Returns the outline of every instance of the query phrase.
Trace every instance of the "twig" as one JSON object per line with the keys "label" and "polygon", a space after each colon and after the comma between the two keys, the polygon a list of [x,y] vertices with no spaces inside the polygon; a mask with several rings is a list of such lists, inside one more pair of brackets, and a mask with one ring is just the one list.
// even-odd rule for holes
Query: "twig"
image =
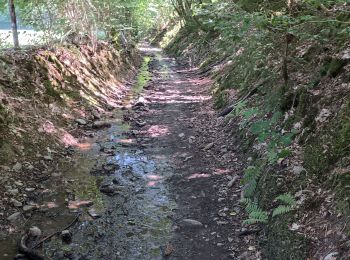
{"label": "twig", "polygon": [[34,249],[41,245],[43,243],[51,238],[56,235],[57,235],[63,231],[68,229],[76,223],[81,215],[81,213],[78,213],[74,220],[67,226],[61,230],[55,232],[39,241],[39,242],[32,247],[32,249]]}

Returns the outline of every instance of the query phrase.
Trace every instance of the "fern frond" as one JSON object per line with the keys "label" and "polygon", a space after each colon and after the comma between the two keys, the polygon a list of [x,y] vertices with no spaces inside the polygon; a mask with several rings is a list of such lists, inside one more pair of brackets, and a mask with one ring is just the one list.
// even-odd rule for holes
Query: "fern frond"
{"label": "fern frond", "polygon": [[294,206],[296,203],[296,202],[294,198],[291,194],[287,193],[285,194],[283,194],[277,197],[276,196],[276,200],[277,200],[285,204],[290,206]]}
{"label": "fern frond", "polygon": [[293,209],[291,206],[279,205],[281,206],[279,206],[273,210],[273,212],[272,216],[274,217],[280,215],[285,214],[289,212]]}

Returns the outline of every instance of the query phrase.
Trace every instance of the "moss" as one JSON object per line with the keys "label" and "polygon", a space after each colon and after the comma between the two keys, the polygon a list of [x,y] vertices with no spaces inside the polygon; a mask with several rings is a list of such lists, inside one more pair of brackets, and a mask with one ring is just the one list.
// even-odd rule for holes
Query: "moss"
{"label": "moss", "polygon": [[320,69],[320,75],[322,76],[335,77],[340,74],[343,70],[343,68],[347,63],[347,61],[342,59],[336,58],[326,57],[324,60],[323,64]]}
{"label": "moss", "polygon": [[220,109],[224,107],[228,104],[229,98],[228,92],[226,91],[221,91],[219,90],[214,96],[214,105],[216,109]]}
{"label": "moss", "polygon": [[288,227],[288,220],[290,220],[290,216],[286,215],[282,217],[277,219],[268,226],[267,231],[267,241],[265,247],[265,255],[266,259],[273,260],[282,260],[280,259],[289,260],[299,260],[307,259],[307,253],[309,241],[303,236],[289,230]]}
{"label": "moss", "polygon": [[61,98],[60,93],[54,89],[54,88],[49,80],[45,80],[44,83],[45,88],[46,90],[46,94],[50,96],[56,98],[54,99],[60,100]]}

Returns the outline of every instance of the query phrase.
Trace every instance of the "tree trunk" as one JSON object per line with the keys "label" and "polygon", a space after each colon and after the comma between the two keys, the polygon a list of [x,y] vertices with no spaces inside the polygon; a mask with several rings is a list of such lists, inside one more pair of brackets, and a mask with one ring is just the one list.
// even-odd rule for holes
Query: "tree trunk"
{"label": "tree trunk", "polygon": [[15,48],[19,48],[19,43],[17,27],[17,21],[15,9],[14,0],[9,0],[9,10],[11,19],[12,27],[13,39],[13,43]]}

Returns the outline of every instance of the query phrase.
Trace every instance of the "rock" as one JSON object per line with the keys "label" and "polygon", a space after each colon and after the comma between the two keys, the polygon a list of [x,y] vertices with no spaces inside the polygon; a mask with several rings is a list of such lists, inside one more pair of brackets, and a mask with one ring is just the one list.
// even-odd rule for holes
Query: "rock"
{"label": "rock", "polygon": [[183,219],[182,222],[185,226],[194,227],[202,227],[203,225],[202,223],[196,220],[190,219]]}
{"label": "rock", "polygon": [[230,188],[234,185],[234,184],[239,178],[239,176],[235,176],[228,182],[227,187]]}
{"label": "rock", "polygon": [[97,212],[94,208],[92,208],[88,210],[88,214],[94,219],[100,218],[101,216],[101,214]]}
{"label": "rock", "polygon": [[13,222],[18,221],[20,219],[21,215],[21,213],[19,212],[15,212],[17,213],[14,213],[7,218],[8,221]]}
{"label": "rock", "polygon": [[23,183],[19,181],[16,181],[14,184],[18,186],[23,186]]}
{"label": "rock", "polygon": [[24,207],[23,205],[23,210],[24,212],[28,212],[33,210],[37,207],[33,205],[25,205]]}
{"label": "rock", "polygon": [[210,150],[214,145],[213,141],[212,143],[207,144],[204,148],[204,150]]}
{"label": "rock", "polygon": [[101,116],[97,111],[93,111],[92,114],[95,120],[96,119],[100,119],[101,117]]}
{"label": "rock", "polygon": [[29,229],[29,234],[33,237],[40,237],[42,234],[42,232],[38,227],[34,226]]}
{"label": "rock", "polygon": [[119,190],[120,192],[123,188],[122,186],[112,185],[102,185],[100,188],[100,190],[101,192],[106,194],[108,195],[112,195],[118,192]]}
{"label": "rock", "polygon": [[7,191],[10,195],[15,196],[19,194],[19,190],[17,189],[11,189]]}
{"label": "rock", "polygon": [[137,121],[136,124],[138,127],[143,127],[147,125],[148,124],[144,121]]}
{"label": "rock", "polygon": [[297,175],[299,175],[304,172],[306,171],[304,167],[300,166],[294,166],[292,170],[293,173]]}
{"label": "rock", "polygon": [[331,253],[327,255],[324,259],[325,260],[336,260],[337,259],[337,255],[340,253],[336,252],[331,252]]}
{"label": "rock", "polygon": [[72,236],[70,231],[68,230],[63,230],[61,233],[61,237],[62,241],[68,244],[72,241]]}
{"label": "rock", "polygon": [[22,207],[23,205],[23,204],[15,199],[14,200],[12,197],[11,202],[15,207]]}
{"label": "rock", "polygon": [[31,192],[35,191],[35,188],[31,188],[27,187],[29,188],[25,188],[26,193],[27,192]]}
{"label": "rock", "polygon": [[74,121],[80,125],[85,125],[88,123],[83,119],[79,119],[81,118],[77,119]]}
{"label": "rock", "polygon": [[180,133],[178,136],[181,138],[182,138],[186,135],[184,133]]}
{"label": "rock", "polygon": [[20,172],[22,168],[22,164],[18,162],[13,166],[13,168],[12,169],[16,172]]}
{"label": "rock", "polygon": [[111,127],[111,123],[107,121],[95,121],[92,126],[92,127],[97,129],[100,128],[107,128]]}
{"label": "rock", "polygon": [[142,97],[140,97],[137,101],[134,106],[136,107],[141,106],[145,106],[146,104],[146,100]]}

